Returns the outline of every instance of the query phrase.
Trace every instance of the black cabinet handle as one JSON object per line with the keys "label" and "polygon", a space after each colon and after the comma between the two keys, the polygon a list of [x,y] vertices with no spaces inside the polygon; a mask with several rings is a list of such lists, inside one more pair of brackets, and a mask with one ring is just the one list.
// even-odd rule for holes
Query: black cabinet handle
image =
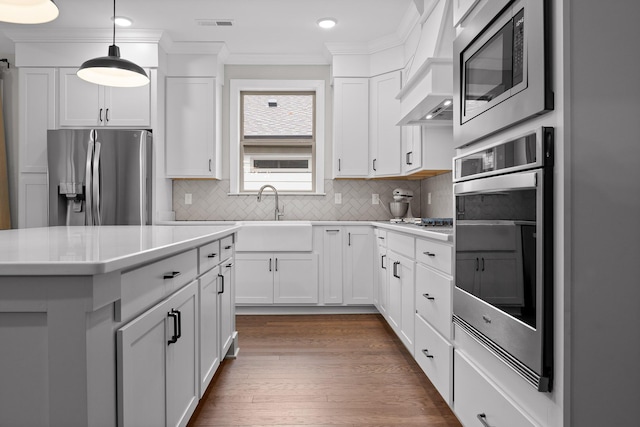
{"label": "black cabinet handle", "polygon": [[99,121],[102,122],[103,122],[102,114],[103,110],[104,109],[100,108],[99,113]]}
{"label": "black cabinet handle", "polygon": [[229,246],[225,246],[224,249],[227,250],[231,249],[232,247],[230,244]]}
{"label": "black cabinet handle", "polygon": [[109,122],[109,109],[108,107],[105,111],[105,118],[106,122]]}
{"label": "black cabinet handle", "polygon": [[381,258],[381,267],[382,269],[386,269],[386,267],[384,263],[384,259],[386,258],[386,255],[382,255]]}
{"label": "black cabinet handle", "polygon": [[270,257],[269,262],[269,270],[271,273],[272,269],[272,260]]}
{"label": "black cabinet handle", "polygon": [[278,269],[278,260],[279,259],[275,258],[275,270],[277,273]]}
{"label": "black cabinet handle", "polygon": [[214,258],[218,255],[215,253],[210,253],[212,254],[208,254],[207,257],[210,258]]}
{"label": "black cabinet handle", "polygon": [[225,267],[229,268],[233,267],[234,264],[232,263],[230,263],[225,266]]}
{"label": "black cabinet handle", "polygon": [[180,275],[182,273],[178,271],[171,271],[173,272],[165,273],[163,277],[165,279],[172,279]]}
{"label": "black cabinet handle", "polygon": [[348,233],[348,246],[351,246],[351,233]]}
{"label": "black cabinet handle", "polygon": [[477,417],[478,419],[484,427],[492,427],[487,423],[486,419],[486,415],[483,413],[479,414],[477,414]]}
{"label": "black cabinet handle", "polygon": [[429,295],[431,294],[425,293],[421,295],[424,295],[422,296],[429,300],[435,300],[435,298],[431,296]]}
{"label": "black cabinet handle", "polygon": [[411,152],[407,152],[406,155],[406,164],[408,165],[412,165],[412,162],[410,160],[411,154],[412,156],[412,150]]}
{"label": "black cabinet handle", "polygon": [[373,159],[373,164],[372,166],[374,171],[377,171],[376,166],[376,160],[378,159]]}
{"label": "black cabinet handle", "polygon": [[212,160],[210,159],[208,161],[208,165],[209,167],[208,168],[210,173],[212,170]]}
{"label": "black cabinet handle", "polygon": [[424,355],[428,358],[434,358],[434,356],[430,354],[429,355],[428,349],[423,349],[421,350]]}
{"label": "black cabinet handle", "polygon": [[341,171],[341,159],[338,159],[338,171]]}
{"label": "black cabinet handle", "polygon": [[425,252],[423,252],[423,254],[428,256],[431,257],[435,257],[436,255],[437,254],[427,251]]}
{"label": "black cabinet handle", "polygon": [[178,311],[171,309],[171,310],[167,315],[174,320],[173,321],[174,332],[172,336],[168,341],[168,345],[175,343],[176,343],[179,337],[178,330],[179,330]]}
{"label": "black cabinet handle", "polygon": [[393,263],[393,276],[397,278],[401,278],[400,277],[398,274],[397,266],[400,265],[400,262],[397,261]]}
{"label": "black cabinet handle", "polygon": [[381,236],[378,236],[378,239],[384,240],[385,238]]}
{"label": "black cabinet handle", "polygon": [[337,229],[328,229],[324,231],[328,232],[338,232],[341,230]]}
{"label": "black cabinet handle", "polygon": [[220,274],[218,274],[218,277],[221,278],[221,282],[222,286],[221,287],[221,291],[218,292],[218,294],[220,294],[224,293],[224,275]]}

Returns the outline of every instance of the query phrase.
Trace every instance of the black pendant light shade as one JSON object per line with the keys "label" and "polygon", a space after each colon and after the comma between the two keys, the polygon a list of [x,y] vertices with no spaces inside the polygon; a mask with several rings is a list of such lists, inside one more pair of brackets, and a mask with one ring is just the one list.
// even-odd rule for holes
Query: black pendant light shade
{"label": "black pendant light shade", "polygon": [[51,0],[0,0],[0,21],[21,24],[37,24],[49,22],[57,18],[59,14],[58,6]]}
{"label": "black pendant light shade", "polygon": [[[146,73],[141,67],[134,63],[120,57],[119,47],[115,45],[115,21],[113,27],[113,43],[108,50],[108,56],[100,57],[88,60],[83,63],[76,74],[82,79],[89,82],[105,86],[124,87],[134,87],[143,86],[149,83],[149,79]],[[114,16],[116,16],[115,11],[115,0],[114,1]]]}

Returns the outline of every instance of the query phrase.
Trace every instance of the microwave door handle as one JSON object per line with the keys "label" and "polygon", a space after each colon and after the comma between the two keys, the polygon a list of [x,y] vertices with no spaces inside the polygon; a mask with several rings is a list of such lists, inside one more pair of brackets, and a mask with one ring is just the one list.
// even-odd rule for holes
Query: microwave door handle
{"label": "microwave door handle", "polygon": [[92,187],[93,183],[92,176],[92,165],[94,146],[93,137],[92,133],[92,138],[88,141],[87,148],[87,152],[85,168],[85,202],[84,200],[85,208],[85,225],[93,225],[93,208]]}
{"label": "microwave door handle", "polygon": [[473,194],[491,192],[497,192],[509,190],[530,189],[537,188],[538,177],[539,171],[531,171],[529,172],[514,173],[505,175],[490,177],[462,182],[454,184],[454,195]]}
{"label": "microwave door handle", "polygon": [[94,225],[101,225],[101,214],[100,209],[101,205],[100,200],[100,170],[101,148],[101,143],[96,141],[95,146],[93,162],[93,170],[92,177],[93,185],[94,221]]}

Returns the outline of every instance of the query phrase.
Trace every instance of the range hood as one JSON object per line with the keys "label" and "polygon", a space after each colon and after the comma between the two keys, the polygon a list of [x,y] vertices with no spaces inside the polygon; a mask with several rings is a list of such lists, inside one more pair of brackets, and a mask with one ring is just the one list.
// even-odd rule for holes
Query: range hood
{"label": "range hood", "polygon": [[452,15],[452,2],[448,0],[424,0],[424,8],[421,12],[419,33],[415,51],[405,69],[405,80],[402,89],[396,97],[401,103],[401,120],[396,124],[401,126],[410,125],[451,124],[453,108],[453,41],[455,34]]}

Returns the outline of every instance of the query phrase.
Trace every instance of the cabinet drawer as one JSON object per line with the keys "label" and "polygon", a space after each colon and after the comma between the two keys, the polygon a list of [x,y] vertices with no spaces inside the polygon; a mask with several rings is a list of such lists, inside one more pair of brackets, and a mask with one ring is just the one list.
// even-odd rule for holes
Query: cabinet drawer
{"label": "cabinet drawer", "polygon": [[388,249],[412,259],[414,259],[414,243],[415,239],[413,237],[402,234],[388,232],[386,238],[387,236],[387,245]]}
{"label": "cabinet drawer", "polygon": [[121,304],[120,319],[125,320],[156,303],[193,280],[197,275],[197,250],[193,249],[121,274]]}
{"label": "cabinet drawer", "polygon": [[447,403],[451,405],[452,361],[452,345],[441,337],[436,331],[423,320],[420,316],[415,315],[415,358],[417,362]]}
{"label": "cabinet drawer", "polygon": [[199,273],[201,274],[205,272],[214,267],[220,263],[222,259],[220,249],[220,241],[216,241],[202,246],[198,249],[199,265]]}
{"label": "cabinet drawer", "polygon": [[416,312],[428,322],[440,333],[447,339],[451,339],[452,321],[452,280],[424,266],[418,264],[416,268]]}
{"label": "cabinet drawer", "polygon": [[429,240],[416,239],[416,246],[415,259],[419,262],[442,271],[450,275],[452,271],[452,246],[434,242]]}
{"label": "cabinet drawer", "polygon": [[377,228],[375,233],[376,239],[378,246],[385,247],[386,247],[387,243],[387,231],[382,229]]}
{"label": "cabinet drawer", "polygon": [[491,383],[487,377],[473,366],[469,360],[458,351],[454,351],[454,358],[455,373],[454,382],[454,411],[463,425],[480,427],[484,424],[480,421],[481,417],[485,423],[493,427],[508,427],[512,426],[527,427],[537,426],[524,413],[520,411],[510,399]]}
{"label": "cabinet drawer", "polygon": [[220,260],[223,261],[227,259],[233,255],[233,236],[228,236],[220,240],[220,251],[221,253]]}

